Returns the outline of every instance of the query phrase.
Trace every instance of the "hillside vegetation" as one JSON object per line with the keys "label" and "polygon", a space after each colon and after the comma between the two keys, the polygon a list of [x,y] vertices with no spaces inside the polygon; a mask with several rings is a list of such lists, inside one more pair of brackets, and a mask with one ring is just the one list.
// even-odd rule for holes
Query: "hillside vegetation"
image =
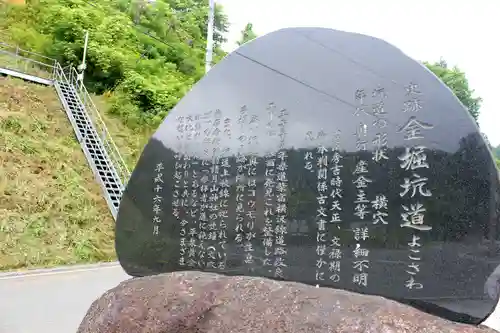
{"label": "hillside vegetation", "polygon": [[[207,4],[202,0],[170,1],[158,1],[154,7],[138,1],[33,0],[24,5],[13,5],[0,0],[0,40],[57,59],[63,66],[78,65],[82,56],[84,32],[88,30],[90,35],[85,82],[119,149],[131,170],[148,138],[167,113],[204,73],[204,54],[206,30]],[[54,90],[18,80],[0,78],[0,242],[0,270],[30,267],[115,260],[113,221],[98,185],[95,181]],[[224,55],[219,46],[224,40],[222,35],[227,29],[227,19],[218,5],[216,12],[215,62]],[[0,55],[0,64],[13,60]]]}
{"label": "hillside vegetation", "polygon": [[[26,0],[26,5],[13,5],[0,0],[0,40],[56,59],[64,66],[79,66],[83,53],[85,31],[90,31],[85,82],[127,164],[132,169],[149,137],[172,108],[203,75],[207,28],[208,0],[157,0],[153,2],[142,0]],[[60,104],[54,89],[0,77],[0,270],[39,266],[114,260],[113,220]],[[465,74],[457,68],[448,68],[445,61],[425,64],[449,86],[476,120],[479,113],[481,101],[469,86]],[[216,5],[214,59],[215,63],[224,57],[225,53],[221,48],[229,29],[228,19],[221,5]],[[256,37],[250,22],[242,32],[240,45]],[[0,55],[0,64],[10,60]]]}
{"label": "hillside vegetation", "polygon": [[[114,260],[114,222],[97,183],[87,163],[53,88],[41,86],[14,79],[0,77],[0,269],[11,269],[27,267]],[[129,163],[133,164],[147,136],[135,133],[109,118],[108,123],[122,151],[128,152]]]}
{"label": "hillside vegetation", "polygon": [[[56,59],[63,65],[79,65],[83,55],[85,32],[89,32],[89,39],[85,82],[89,90],[99,95],[104,94],[110,97],[110,113],[120,118],[127,126],[135,128],[154,127],[158,126],[171,109],[204,74],[204,65],[207,28],[208,0],[158,0],[154,2],[143,0],[30,0],[26,6],[5,4],[0,0],[0,36],[5,35],[10,41],[23,47]],[[472,117],[477,120],[482,99],[475,96],[464,73],[456,67],[450,68],[445,61],[425,63],[456,95],[468,109]],[[229,29],[229,21],[221,5],[215,5],[214,63],[218,61],[226,54],[221,48]],[[250,22],[242,32],[240,45],[256,37]]]}
{"label": "hillside vegetation", "polygon": [[[25,6],[2,4],[0,0],[0,30],[14,42],[22,47],[56,59],[63,65],[79,65],[83,55],[85,32],[89,31],[89,39],[85,83],[89,90],[97,94],[105,93],[110,96],[110,113],[120,117],[129,127],[157,126],[168,112],[204,73],[204,65],[208,9],[208,0],[160,0],[153,3],[140,0],[32,0]],[[217,6],[215,20],[215,62],[224,55],[219,45],[225,40],[223,36],[228,27],[227,18],[223,13],[221,6]]]}
{"label": "hillside vegetation", "polygon": [[0,214],[2,218],[0,222],[0,268],[13,268],[95,260],[108,260],[113,257],[113,245],[112,241],[113,222],[105,202],[75,138],[71,128],[54,90],[14,79],[0,78],[0,178]]}

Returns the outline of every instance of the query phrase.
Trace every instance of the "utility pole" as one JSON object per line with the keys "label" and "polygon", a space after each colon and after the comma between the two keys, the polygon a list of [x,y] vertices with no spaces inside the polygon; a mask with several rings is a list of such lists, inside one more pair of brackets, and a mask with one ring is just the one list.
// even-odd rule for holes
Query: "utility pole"
{"label": "utility pole", "polygon": [[214,32],[214,26],[215,4],[215,0],[209,0],[208,26],[207,27],[207,42],[205,62],[205,72],[208,73],[208,72],[211,68],[213,55],[213,46],[214,42],[213,38]]}
{"label": "utility pole", "polygon": [[89,34],[88,30],[87,29],[85,36],[84,48],[82,62],[78,67],[79,72],[78,77],[79,80],[83,83],[84,72],[86,68],[86,55],[87,51]]}

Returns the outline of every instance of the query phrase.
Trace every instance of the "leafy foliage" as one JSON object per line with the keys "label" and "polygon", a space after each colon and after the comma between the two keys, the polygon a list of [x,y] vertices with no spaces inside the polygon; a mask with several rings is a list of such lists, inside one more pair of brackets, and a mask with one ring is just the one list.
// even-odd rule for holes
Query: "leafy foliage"
{"label": "leafy foliage", "polygon": [[243,30],[241,32],[241,37],[239,41],[237,41],[237,44],[241,46],[242,45],[245,43],[250,41],[258,37],[256,33],[253,30],[253,24],[251,23],[247,23],[247,24]]}
{"label": "leafy foliage", "polygon": [[449,68],[445,60],[441,60],[438,62],[432,63],[424,62],[427,68],[433,72],[438,77],[451,89],[456,96],[468,110],[472,117],[477,121],[482,100],[480,97],[473,97],[474,93],[474,90],[470,88],[465,73],[461,71],[458,67]]}
{"label": "leafy foliage", "polygon": [[[25,6],[4,5],[0,14],[0,31],[4,31],[20,46],[55,58],[64,65],[78,65],[82,60],[85,31],[89,31],[89,42],[87,54],[87,69],[85,73],[85,83],[92,92],[100,94],[107,92],[111,95],[112,106],[110,112],[121,116],[131,127],[147,125],[156,126],[177,102],[204,73],[204,57],[206,42],[207,3],[203,0],[160,0],[153,2],[142,0],[32,0]],[[220,60],[225,54],[220,48],[225,39],[224,35],[228,30],[228,20],[219,4],[215,10],[214,61]]]}
{"label": "leafy foliage", "polygon": [[[208,2],[204,0],[158,0],[153,2],[145,0],[29,0],[26,6],[0,4],[0,30],[6,33],[12,41],[27,49],[34,50],[55,58],[65,65],[78,65],[82,59],[85,30],[90,32],[85,78],[86,84],[92,92],[100,94],[107,92],[111,95],[112,106],[110,112],[120,116],[131,126],[156,125],[204,73],[204,58],[207,28]],[[456,67],[450,69],[444,61],[433,63],[425,63],[455,94],[468,109],[474,119],[478,117],[481,100],[469,86],[465,74]],[[215,48],[215,63],[226,54],[220,49],[229,27],[228,19],[221,6],[217,4],[215,12],[214,36]],[[239,45],[256,38],[252,23],[248,23],[243,30]]]}

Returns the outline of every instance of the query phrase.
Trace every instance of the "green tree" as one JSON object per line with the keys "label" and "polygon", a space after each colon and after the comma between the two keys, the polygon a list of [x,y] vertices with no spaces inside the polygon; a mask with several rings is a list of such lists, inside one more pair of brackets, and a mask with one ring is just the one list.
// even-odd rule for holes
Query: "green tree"
{"label": "green tree", "polygon": [[475,91],[469,87],[469,83],[464,72],[457,67],[450,68],[442,58],[439,62],[432,63],[424,62],[427,68],[433,72],[439,79],[451,89],[456,96],[468,110],[472,117],[477,121],[479,114],[482,98],[478,97],[474,97]]}
{"label": "green tree", "polygon": [[237,44],[241,46],[242,45],[258,37],[256,33],[253,30],[253,24],[251,23],[247,23],[245,27],[241,32],[241,37],[239,41],[237,41]]}
{"label": "green tree", "polygon": [[[158,125],[169,111],[204,74],[204,60],[208,12],[208,2],[203,0],[158,0],[154,2],[143,0],[32,0],[25,6],[2,5],[0,12],[0,32],[6,33],[11,41],[25,48],[56,58],[63,66],[79,64],[82,59],[85,30],[89,31],[90,36],[87,56],[86,85],[94,94],[108,92],[112,103],[111,112],[119,116],[132,126]],[[226,39],[229,24],[221,6],[217,5],[215,11],[214,61],[216,62],[225,55],[220,46]]]}

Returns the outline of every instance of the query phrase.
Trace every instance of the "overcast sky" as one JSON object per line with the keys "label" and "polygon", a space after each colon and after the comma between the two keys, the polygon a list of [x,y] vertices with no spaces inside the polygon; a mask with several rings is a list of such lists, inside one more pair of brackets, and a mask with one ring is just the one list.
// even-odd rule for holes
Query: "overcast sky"
{"label": "overcast sky", "polygon": [[495,100],[496,78],[500,78],[500,68],[497,63],[500,58],[500,48],[498,36],[500,32],[500,0],[420,0],[416,1],[404,0],[312,0],[305,1],[292,0],[216,0],[223,5],[231,23],[230,38],[228,50],[233,49],[241,31],[248,21],[252,23],[257,34],[264,34],[281,28],[297,26],[316,26],[366,34],[386,40],[416,60],[437,61],[442,57],[451,65],[457,65],[466,73],[471,87],[476,90],[476,94],[484,99],[479,120],[482,131],[485,132],[493,145],[500,145],[500,111]]}

